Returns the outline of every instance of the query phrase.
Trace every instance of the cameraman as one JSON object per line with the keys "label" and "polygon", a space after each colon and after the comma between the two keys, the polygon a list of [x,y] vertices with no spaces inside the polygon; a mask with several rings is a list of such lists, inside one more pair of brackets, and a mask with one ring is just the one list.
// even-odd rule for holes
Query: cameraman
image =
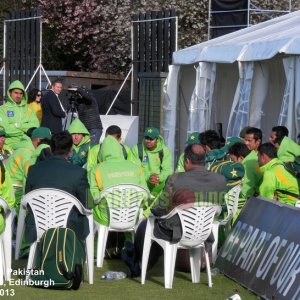
{"label": "cameraman", "polygon": [[76,97],[76,102],[78,117],[88,130],[89,131],[91,140],[96,144],[99,143],[103,128],[99,113],[98,103],[94,97],[89,91],[82,87],[78,87],[76,91],[77,96]]}

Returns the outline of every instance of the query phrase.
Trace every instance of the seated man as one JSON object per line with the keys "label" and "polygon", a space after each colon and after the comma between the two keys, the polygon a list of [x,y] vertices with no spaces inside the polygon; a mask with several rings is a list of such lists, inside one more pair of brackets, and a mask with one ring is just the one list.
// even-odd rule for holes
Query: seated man
{"label": "seated man", "polygon": [[[87,200],[89,187],[88,183],[86,170],[78,166],[71,164],[68,160],[73,144],[71,135],[67,132],[63,132],[52,135],[50,143],[51,150],[53,155],[47,160],[41,161],[30,167],[28,173],[25,189],[25,193],[41,188],[56,188],[67,192],[73,195],[82,203],[84,207],[87,207]],[[79,213],[74,207],[69,216],[67,224],[69,228],[73,229],[80,240],[85,240],[89,232],[89,227],[87,218]],[[25,234],[27,242],[31,243],[36,240],[36,234],[34,222],[34,218],[30,209],[26,218],[26,229]]]}
{"label": "seated man", "polygon": [[[15,198],[12,184],[9,172],[6,169],[2,161],[0,159],[0,197],[5,200],[10,208],[13,208],[15,204]],[[5,220],[1,212],[0,214],[0,235],[4,232],[6,224],[5,225]]]}
{"label": "seated man", "polygon": [[[219,207],[217,214],[221,213],[221,207],[224,201],[224,196],[226,192],[226,184],[224,176],[205,170],[205,149],[200,145],[196,144],[187,146],[184,153],[184,162],[185,172],[176,173],[168,178],[163,192],[159,198],[159,206],[153,208],[152,212],[156,215],[160,216],[166,214],[175,207],[182,204],[193,203],[197,202],[201,205],[213,205]],[[123,259],[130,269],[130,275],[133,277],[140,275],[140,269],[139,264],[142,257],[144,238],[147,220],[144,220],[139,226],[136,233],[134,241],[134,248],[129,246],[129,241],[125,250],[122,254]],[[181,223],[178,215],[174,215],[173,217],[155,224],[154,233],[156,237],[173,242],[178,242],[182,234]],[[152,246],[150,253],[148,267],[152,267],[162,253],[159,245],[154,243]]]}
{"label": "seated man", "polygon": [[6,137],[6,133],[4,127],[2,126],[0,126],[0,159],[3,163],[11,156],[13,152],[12,149],[5,144]]}
{"label": "seated man", "polygon": [[77,119],[73,120],[73,121],[68,129],[68,131],[72,136],[73,143],[72,150],[70,157],[71,160],[73,164],[82,167],[86,164],[89,151],[95,144],[91,140],[89,131],[87,129],[83,123],[77,118]]}
{"label": "seated man", "polygon": [[[89,173],[90,188],[93,199],[98,199],[100,192],[104,189],[117,184],[126,184],[126,183],[139,185],[147,189],[147,187],[144,176],[143,169],[130,161],[125,160],[120,143],[112,136],[108,135],[104,140],[101,147],[101,157],[103,158],[103,162],[95,166]],[[108,226],[109,222],[108,215],[109,217],[109,210],[104,198],[94,209],[94,219],[101,224]]]}
{"label": "seated man", "polygon": [[260,165],[263,172],[263,179],[261,184],[259,188],[259,195],[271,199],[278,200],[279,202],[294,206],[295,206],[299,196],[299,190],[297,178],[293,176],[290,172],[286,170],[283,164],[277,157],[277,150],[275,146],[271,143],[266,143],[259,146],[258,151],[258,160]]}
{"label": "seated man", "polygon": [[[200,144],[199,136],[199,132],[192,132],[194,133],[190,134],[186,142],[186,145],[199,144]],[[184,165],[184,152],[180,154],[177,165],[176,170],[176,172],[185,172]]]}
{"label": "seated man", "polygon": [[295,157],[300,155],[300,147],[298,144],[288,137],[288,133],[289,133],[288,129],[284,126],[276,126],[272,128],[271,136],[270,134],[269,140],[277,149],[277,155],[280,160],[284,162],[287,162],[294,161]]}
{"label": "seated man", "polygon": [[46,139],[50,139],[51,135],[50,130],[44,127],[34,128],[31,134],[31,139],[27,136],[22,139],[20,143],[18,143],[14,152],[9,158],[6,162],[6,167],[10,174],[14,188],[16,201],[15,206],[18,213],[20,202],[24,192],[24,185],[26,178],[27,172],[30,162],[31,158],[38,155],[41,150],[46,146],[43,142]]}
{"label": "seated man", "polygon": [[[122,131],[120,127],[116,125],[112,125],[107,128],[105,133],[105,137],[109,135],[113,136],[120,144],[122,148],[123,155],[125,159],[126,160],[130,161],[132,160],[131,155],[131,149],[127,146],[122,143]],[[89,172],[95,166],[99,163],[103,161],[102,157],[100,157],[101,151],[100,152],[102,144],[97,144],[91,148],[88,154],[87,165],[87,171]]]}
{"label": "seated man", "polygon": [[146,181],[149,189],[152,196],[157,197],[162,190],[165,184],[167,177],[173,173],[172,166],[172,161],[171,152],[167,146],[165,145],[163,137],[160,134],[158,129],[153,127],[147,127],[144,133],[144,141],[140,144],[135,145],[132,149],[132,153],[134,161],[135,162],[143,167],[145,174]]}

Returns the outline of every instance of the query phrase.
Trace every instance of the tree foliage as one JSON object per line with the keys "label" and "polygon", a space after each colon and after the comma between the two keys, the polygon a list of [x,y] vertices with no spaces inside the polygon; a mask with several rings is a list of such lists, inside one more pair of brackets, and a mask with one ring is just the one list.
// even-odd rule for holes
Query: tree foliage
{"label": "tree foliage", "polygon": [[[131,59],[131,23],[133,15],[148,11],[157,11],[174,8],[178,17],[178,49],[183,48],[207,40],[208,10],[208,0],[201,0],[101,0],[21,0],[24,9],[37,8],[41,11],[43,18],[43,64],[48,69],[64,69],[69,70],[92,71],[107,73],[126,73],[130,67]],[[288,1],[276,0],[272,1],[266,0],[253,0],[254,5],[269,9],[276,9],[280,8],[287,9],[286,5]],[[299,0],[295,0],[292,8],[299,8]]]}

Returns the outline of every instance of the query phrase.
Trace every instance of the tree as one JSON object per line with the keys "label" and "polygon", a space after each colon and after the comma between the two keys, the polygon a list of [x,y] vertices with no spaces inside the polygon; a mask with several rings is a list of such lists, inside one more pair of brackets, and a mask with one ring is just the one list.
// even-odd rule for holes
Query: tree
{"label": "tree", "polygon": [[[94,71],[106,73],[127,73],[131,63],[131,26],[132,16],[141,12],[152,11],[159,11],[165,9],[175,9],[178,17],[178,48],[184,48],[198,43],[207,40],[208,10],[208,0],[202,0],[76,0],[25,0],[11,1],[3,0],[11,10],[16,9],[40,8],[43,18],[43,64],[47,70],[58,69],[88,71]],[[277,0],[272,1],[266,0],[252,0],[253,4],[268,9],[280,8],[287,9],[287,1]],[[300,9],[300,0],[294,0],[293,9]],[[258,17],[257,22],[262,20]]]}

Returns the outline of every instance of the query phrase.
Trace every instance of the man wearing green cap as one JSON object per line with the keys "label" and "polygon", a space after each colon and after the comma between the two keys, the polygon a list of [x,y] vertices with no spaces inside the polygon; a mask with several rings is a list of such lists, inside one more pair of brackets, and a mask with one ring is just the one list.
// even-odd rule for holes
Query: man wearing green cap
{"label": "man wearing green cap", "polygon": [[72,163],[81,167],[82,167],[86,164],[89,151],[95,145],[91,140],[89,131],[87,129],[83,123],[78,118],[74,120],[73,121],[68,129],[68,131],[72,136],[73,144],[72,151],[70,157]]}
{"label": "man wearing green cap", "polygon": [[5,144],[6,137],[6,133],[4,127],[2,126],[0,126],[0,159],[3,163],[4,162],[10,157],[13,152],[12,149]]}
{"label": "man wearing green cap", "polygon": [[23,189],[26,178],[26,176],[32,157],[37,157],[43,148],[48,147],[48,145],[43,142],[46,140],[50,140],[51,136],[50,130],[44,127],[40,127],[33,130],[32,135],[30,140],[27,136],[22,139],[20,143],[17,144],[17,148],[9,159],[7,160],[5,165],[10,174],[14,188],[16,201],[16,210],[19,210],[20,201],[23,194]]}
{"label": "man wearing green cap", "polygon": [[[190,134],[186,142],[186,145],[200,144],[199,136],[199,132],[192,132],[194,133]],[[179,157],[176,169],[176,173],[181,172],[185,172],[184,165],[184,152],[182,152]]]}
{"label": "man wearing green cap", "polygon": [[23,84],[18,80],[14,80],[10,85],[7,92],[7,100],[5,104],[0,107],[0,123],[4,126],[6,133],[6,144],[14,150],[16,146],[21,140],[25,135],[28,129],[34,127],[38,127],[39,123],[38,119],[34,110],[27,105],[27,95],[24,88]]}
{"label": "man wearing green cap", "polygon": [[134,161],[139,164],[142,164],[145,174],[146,181],[149,189],[152,196],[157,197],[162,190],[165,184],[167,177],[173,173],[171,152],[167,146],[165,145],[163,137],[160,134],[158,129],[154,127],[147,127],[144,133],[144,139],[142,143],[135,145],[132,149],[132,153]]}

